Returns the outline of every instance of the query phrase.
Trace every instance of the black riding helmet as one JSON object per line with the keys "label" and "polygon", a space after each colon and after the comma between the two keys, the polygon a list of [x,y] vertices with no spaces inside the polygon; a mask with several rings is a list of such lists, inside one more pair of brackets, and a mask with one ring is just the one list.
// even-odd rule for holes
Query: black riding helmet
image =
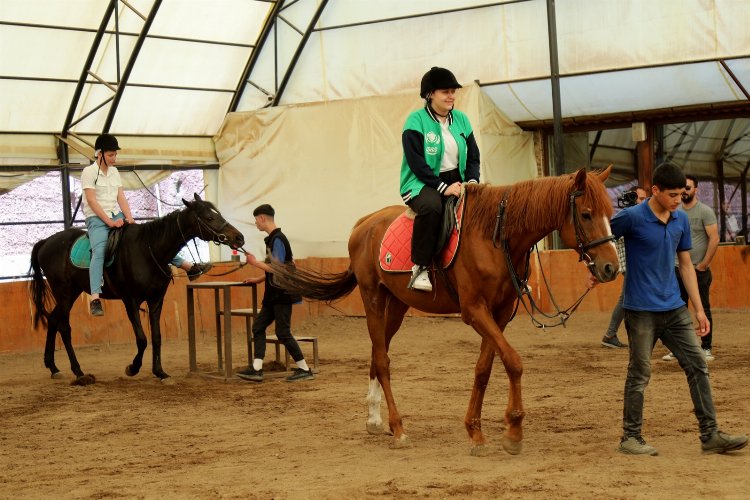
{"label": "black riding helmet", "polygon": [[422,77],[420,91],[420,97],[426,98],[429,93],[439,89],[451,89],[462,88],[451,71],[447,69],[439,67],[433,67]]}
{"label": "black riding helmet", "polygon": [[99,150],[103,152],[108,151],[115,151],[120,150],[120,148],[116,137],[110,134],[105,133],[98,136],[95,142],[95,150]]}

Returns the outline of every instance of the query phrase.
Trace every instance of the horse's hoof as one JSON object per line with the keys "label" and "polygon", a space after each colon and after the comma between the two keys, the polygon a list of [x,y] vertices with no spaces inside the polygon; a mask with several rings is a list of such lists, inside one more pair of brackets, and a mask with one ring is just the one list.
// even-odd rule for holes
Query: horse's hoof
{"label": "horse's hoof", "polygon": [[484,444],[476,444],[478,445],[473,445],[470,450],[470,455],[476,457],[483,457],[488,455],[489,451],[488,447]]}
{"label": "horse's hoof", "polygon": [[95,376],[91,374],[85,374],[85,375],[78,377],[70,383],[72,384],[70,385],[76,385],[83,386],[90,385],[95,383]]}
{"label": "horse's hoof", "polygon": [[171,386],[176,384],[176,383],[172,377],[166,376],[168,377],[160,379],[161,384],[163,385],[167,385]]}
{"label": "horse's hoof", "polygon": [[519,441],[513,441],[508,438],[503,436],[501,443],[503,448],[508,454],[513,455],[519,455],[522,449],[522,443]]}
{"label": "horse's hoof", "polygon": [[398,438],[394,438],[391,444],[391,448],[396,449],[400,449],[407,448],[411,447],[411,443],[408,437],[404,433]]}
{"label": "horse's hoof", "polygon": [[383,434],[384,430],[382,422],[378,423],[367,422],[367,432],[372,435],[376,435]]}
{"label": "horse's hoof", "polygon": [[125,370],[125,374],[130,377],[132,377],[138,374],[139,370],[134,370],[132,366],[133,365],[128,365]]}
{"label": "horse's hoof", "polygon": [[51,373],[51,378],[54,379],[63,379],[64,377],[64,376],[60,371],[56,371],[58,372]]}

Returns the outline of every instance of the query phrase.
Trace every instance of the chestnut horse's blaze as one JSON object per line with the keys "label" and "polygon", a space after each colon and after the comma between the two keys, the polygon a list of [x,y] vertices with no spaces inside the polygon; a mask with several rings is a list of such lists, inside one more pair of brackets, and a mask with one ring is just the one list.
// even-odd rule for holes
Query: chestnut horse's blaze
{"label": "chestnut horse's blaze", "polygon": [[370,433],[384,432],[379,408],[381,387],[388,407],[388,420],[395,446],[402,446],[408,441],[392,392],[389,369],[388,348],[409,307],[432,313],[460,313],[464,322],[473,327],[482,338],[465,424],[472,443],[472,454],[480,454],[486,442],[481,429],[481,409],[495,354],[499,354],[509,378],[509,399],[505,414],[506,428],[502,443],[505,450],[512,454],[520,453],[524,412],[521,394],[522,363],[519,355],[507,341],[502,331],[512,316],[517,295],[511,281],[503,252],[492,244],[498,205],[506,197],[504,232],[513,266],[522,276],[525,271],[527,251],[536,243],[557,228],[564,242],[581,253],[593,275],[601,282],[614,280],[618,271],[617,253],[611,238],[609,220],[613,210],[603,182],[610,175],[608,169],[601,173],[587,173],[582,169],[575,174],[520,182],[512,186],[466,185],[466,204],[460,246],[452,267],[446,271],[447,278],[458,295],[460,304],[456,302],[440,279],[433,279],[435,290],[430,294],[407,289],[409,274],[391,274],[382,271],[378,263],[379,245],[388,226],[405,208],[400,206],[388,207],[360,219],[355,226],[349,241],[350,268],[341,274],[324,274],[274,265],[276,281],[283,286],[313,300],[332,301],[347,295],[358,285],[363,299],[372,347],[368,400],[369,414],[366,427]]}

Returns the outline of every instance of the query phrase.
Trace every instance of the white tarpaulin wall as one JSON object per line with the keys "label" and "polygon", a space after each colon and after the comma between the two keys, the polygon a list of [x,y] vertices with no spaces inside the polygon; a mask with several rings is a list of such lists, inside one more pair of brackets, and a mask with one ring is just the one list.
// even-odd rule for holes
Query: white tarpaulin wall
{"label": "white tarpaulin wall", "polygon": [[[263,234],[253,226],[252,210],[258,205],[269,202],[277,210],[276,222],[290,239],[296,258],[348,256],[347,243],[353,225],[360,217],[389,205],[403,205],[399,193],[399,175],[402,156],[401,129],[408,114],[423,104],[413,91],[408,94],[279,107],[228,115],[215,140],[217,156],[221,164],[218,186],[219,209],[247,238],[246,250],[263,256]],[[535,177],[537,171],[531,133],[523,132],[501,113],[477,85],[469,85],[460,92],[455,106],[469,115],[481,153],[482,182],[504,184]]]}
{"label": "white tarpaulin wall", "polygon": [[[0,139],[0,166],[58,164],[55,135],[62,131],[73,108],[71,133],[94,136],[103,130],[112,107],[113,90],[88,74],[78,101],[73,94],[93,47],[91,71],[111,85],[119,85],[125,64],[135,61],[108,130],[119,137],[152,136],[207,140],[218,132],[227,110],[254,111],[274,102],[289,105],[393,95],[417,89],[421,75],[434,65],[450,68],[461,83],[479,81],[484,92],[513,122],[526,124],[553,119],[546,0],[341,0],[324,3],[320,0],[222,0],[210,2],[198,0],[134,0],[116,3],[117,16],[110,16],[100,44],[95,43],[97,29],[104,19],[109,2],[102,0],[1,0],[0,15],[0,136],[24,134],[23,147]],[[747,0],[563,0],[555,3],[562,117],[569,118],[719,104],[747,104],[746,90],[750,88],[750,14]],[[738,165],[747,165],[747,137],[741,133],[732,154]],[[140,51],[135,51],[137,37],[145,25],[142,15],[156,13]],[[178,148],[169,157],[158,151],[144,161],[186,161]],[[703,177],[715,174],[711,163],[688,166]],[[11,186],[24,179],[14,174],[0,178]],[[269,28],[267,41],[260,42],[264,26]],[[711,151],[720,158],[725,151]],[[279,6],[278,18],[271,14]]]}
{"label": "white tarpaulin wall", "polygon": [[[102,79],[117,84],[119,75],[116,54],[120,55],[120,71],[129,60],[145,21],[140,17],[156,12],[109,130],[116,135],[212,136],[218,129],[239,85],[244,91],[236,111],[250,111],[264,107],[278,93],[281,105],[398,94],[418,86],[420,76],[433,65],[451,68],[460,83],[479,81],[497,106],[516,122],[552,119],[546,0],[328,0],[299,54],[300,40],[323,0],[168,0],[132,0],[116,4],[121,38],[115,38],[115,16],[111,17],[90,68]],[[638,110],[747,100],[733,78],[750,89],[750,9],[746,0],[566,0],[555,2],[563,117],[588,116]],[[47,135],[63,129],[75,88],[109,2],[102,0],[1,0],[0,5],[0,132],[20,132]],[[114,93],[90,76],[85,83],[74,117],[82,120],[71,129],[78,134],[101,133],[111,106],[98,107]],[[267,42],[258,46],[260,32],[277,4],[281,7]],[[257,60],[246,80],[243,70],[257,48]],[[294,66],[284,89],[278,88],[289,67]]]}

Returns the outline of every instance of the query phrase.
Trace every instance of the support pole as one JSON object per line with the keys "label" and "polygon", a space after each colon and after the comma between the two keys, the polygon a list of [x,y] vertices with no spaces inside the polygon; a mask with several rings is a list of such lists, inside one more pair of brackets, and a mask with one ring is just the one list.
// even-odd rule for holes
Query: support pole
{"label": "support pole", "polygon": [[[654,159],[655,155],[654,148],[654,143],[655,129],[653,124],[646,122],[646,140],[637,142],[636,149],[636,167],[638,184],[644,187],[650,195],[650,190],[654,167]],[[663,143],[663,137],[660,136],[659,144]],[[659,132],[663,134],[663,127],[659,127]]]}
{"label": "support pole", "polygon": [[63,140],[58,140],[58,157],[62,166],[60,170],[63,217],[64,223],[64,229],[69,229],[73,224],[72,216],[70,190],[69,169],[68,165],[69,161],[67,144]]}
{"label": "support pole", "polygon": [[548,37],[550,57],[551,84],[552,92],[553,116],[554,165],[554,173],[557,175],[563,174],[565,168],[564,157],[564,146],[561,116],[561,101],[559,75],[558,54],[556,26],[555,5],[555,0],[547,0],[548,30]]}

